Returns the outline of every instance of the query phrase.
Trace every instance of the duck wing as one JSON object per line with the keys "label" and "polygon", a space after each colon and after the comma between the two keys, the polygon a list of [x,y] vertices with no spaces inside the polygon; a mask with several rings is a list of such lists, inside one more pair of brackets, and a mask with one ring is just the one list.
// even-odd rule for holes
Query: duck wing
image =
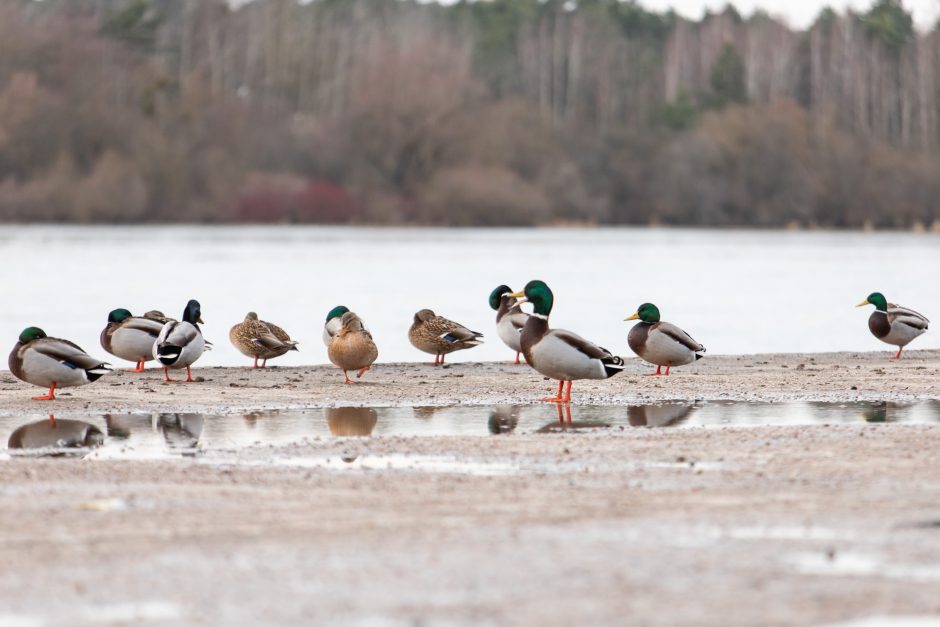
{"label": "duck wing", "polygon": [[105,363],[90,356],[78,346],[70,341],[56,338],[43,338],[34,342],[29,348],[41,354],[53,359],[73,369],[94,370],[107,369]]}
{"label": "duck wing", "polygon": [[888,320],[890,324],[904,324],[919,330],[927,330],[929,324],[929,320],[921,314],[911,309],[898,305],[889,303],[887,313]]}
{"label": "duck wing", "polygon": [[570,331],[562,329],[553,329],[548,333],[563,341],[585,355],[593,359],[602,359],[613,357],[612,353],[608,350],[593,343]]}
{"label": "duck wing", "polygon": [[165,324],[156,342],[161,345],[170,345],[182,347],[194,341],[200,333],[196,326],[189,323],[172,321]]}
{"label": "duck wing", "polygon": [[281,346],[289,346],[291,349],[296,350],[297,341],[292,340],[287,332],[277,325],[266,321],[261,321],[270,331],[275,338],[281,342]]}
{"label": "duck wing", "polygon": [[660,332],[686,347],[694,352],[705,352],[705,347],[701,344],[697,342],[687,333],[675,325],[667,322],[660,322],[652,329]]}
{"label": "duck wing", "polygon": [[127,322],[122,326],[126,329],[130,329],[140,331],[147,333],[155,338],[157,338],[165,323],[154,318],[138,317],[127,319]]}
{"label": "duck wing", "polygon": [[426,322],[427,328],[430,333],[437,336],[450,343],[454,343],[473,342],[480,343],[479,338],[483,338],[483,334],[471,330],[458,323],[442,317],[438,316],[431,319]]}
{"label": "duck wing", "polygon": [[513,327],[521,332],[521,331],[525,324],[528,319],[529,315],[521,311],[513,311],[511,310],[508,316]]}

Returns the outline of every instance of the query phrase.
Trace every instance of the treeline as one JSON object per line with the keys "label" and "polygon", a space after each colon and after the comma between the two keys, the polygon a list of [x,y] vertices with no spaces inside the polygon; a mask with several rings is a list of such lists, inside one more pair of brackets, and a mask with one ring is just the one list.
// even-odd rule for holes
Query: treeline
{"label": "treeline", "polygon": [[940,225],[940,41],[937,30],[919,34],[897,0],[878,0],[865,14],[823,12],[809,29],[800,32],[759,12],[745,19],[731,7],[695,22],[616,0],[484,0],[444,6],[404,0],[258,0],[237,4],[219,0],[3,0],[0,4],[0,218],[7,221],[152,222],[286,222],[479,225],[578,223],[874,227],[904,228]]}

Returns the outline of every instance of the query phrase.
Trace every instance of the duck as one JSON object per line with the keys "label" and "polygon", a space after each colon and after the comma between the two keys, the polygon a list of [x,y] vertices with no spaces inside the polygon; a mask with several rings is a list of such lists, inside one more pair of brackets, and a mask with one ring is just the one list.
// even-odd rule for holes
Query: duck
{"label": "duck", "polygon": [[[641,320],[628,332],[628,345],[641,359],[657,366],[656,371],[648,376],[669,376],[671,367],[686,365],[702,358],[706,351],[705,347],[676,325],[660,320],[661,315],[657,305],[650,303],[642,303],[635,313],[624,321]],[[662,371],[665,365],[666,371]]]}
{"label": "duck", "polygon": [[111,371],[110,365],[90,356],[82,349],[71,341],[50,337],[40,328],[31,326],[23,330],[9,356],[8,362],[11,373],[20,380],[38,386],[48,388],[48,393],[44,396],[33,397],[33,400],[55,400],[55,390],[59,388],[81,386],[95,381]]}
{"label": "duck", "polygon": [[420,309],[414,316],[413,323],[408,332],[409,341],[416,348],[424,352],[435,355],[434,365],[443,365],[445,355],[454,351],[468,349],[483,343],[483,334],[473,331],[458,323],[438,315],[429,309]]}
{"label": "duck", "polygon": [[135,362],[136,366],[131,372],[143,372],[145,363],[154,359],[152,355],[153,345],[166,321],[162,314],[159,318],[153,315],[161,312],[150,312],[141,317],[133,316],[129,310],[122,308],[112,310],[109,314],[107,323],[100,335],[100,342],[103,349],[109,353],[124,360]]}
{"label": "duck", "polygon": [[191,373],[191,365],[207,350],[211,349],[211,344],[204,339],[198,324],[204,324],[201,315],[201,305],[194,299],[187,302],[181,321],[169,321],[163,327],[152,348],[153,356],[163,366],[166,382],[175,382],[169,376],[169,369],[180,369],[185,368],[187,372],[187,382],[194,382]]}
{"label": "duck", "polygon": [[874,336],[883,342],[899,347],[897,353],[889,359],[899,360],[905,346],[928,330],[929,320],[921,314],[908,308],[888,302],[883,294],[879,292],[874,292],[855,306],[875,305],[875,310],[870,316],[868,322],[869,329]]}
{"label": "duck", "polygon": [[332,363],[343,370],[346,384],[359,383],[348,378],[348,370],[357,370],[357,378],[361,378],[364,373],[368,371],[378,356],[378,350],[370,333],[364,327],[361,320],[355,313],[348,311],[341,316],[341,326],[329,345],[328,352],[329,358]]}
{"label": "duck", "polygon": [[362,436],[370,436],[378,422],[378,413],[375,409],[366,407],[337,407],[325,409],[325,413],[330,434],[337,437]]}
{"label": "duck", "polygon": [[342,316],[346,313],[350,311],[346,306],[340,305],[331,309],[327,314],[322,337],[325,346],[329,347],[333,338],[342,327]]}
{"label": "duck", "polygon": [[165,315],[162,311],[156,310],[151,310],[143,314],[144,319],[145,318],[157,320],[165,324],[165,323],[171,321],[176,320]]}
{"label": "duck", "polygon": [[261,368],[266,367],[267,360],[283,355],[289,351],[297,349],[297,342],[290,339],[289,335],[280,327],[272,323],[260,320],[255,312],[249,312],[241,323],[236,324],[230,329],[229,338],[234,347],[245,356],[254,358],[253,368],[259,368],[258,362],[259,358],[263,360]]}
{"label": "duck", "polygon": [[8,449],[59,449],[74,448],[79,449],[94,448],[103,444],[106,436],[98,427],[85,421],[69,419],[57,419],[51,414],[48,419],[21,425],[12,432],[8,440]]}
{"label": "duck", "polygon": [[[555,397],[542,399],[549,402],[569,403],[571,399],[571,388],[574,380],[591,379],[608,379],[624,370],[624,362],[622,358],[570,331],[549,328],[549,317],[553,307],[553,292],[542,280],[533,280],[527,283],[523,291],[511,294],[512,298],[524,298],[533,305],[533,311],[523,328],[520,342],[523,355],[530,366],[543,375],[559,381],[558,391]],[[567,382],[567,388],[562,396],[563,388]]]}
{"label": "duck", "polygon": [[520,365],[521,344],[520,339],[522,329],[530,315],[522,311],[519,301],[511,297],[512,290],[507,285],[500,285],[492,291],[489,297],[489,303],[492,309],[497,311],[496,322],[498,336],[510,349],[516,352],[514,365]]}

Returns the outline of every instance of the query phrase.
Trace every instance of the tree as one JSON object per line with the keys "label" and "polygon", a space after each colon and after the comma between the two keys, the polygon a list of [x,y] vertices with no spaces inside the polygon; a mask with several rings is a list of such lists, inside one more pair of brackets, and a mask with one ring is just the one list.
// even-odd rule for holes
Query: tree
{"label": "tree", "polygon": [[745,80],[745,71],[744,64],[740,56],[731,44],[725,44],[719,56],[712,67],[710,74],[710,84],[711,92],[709,96],[708,104],[716,108],[721,108],[729,104],[744,104],[747,100],[747,92]]}

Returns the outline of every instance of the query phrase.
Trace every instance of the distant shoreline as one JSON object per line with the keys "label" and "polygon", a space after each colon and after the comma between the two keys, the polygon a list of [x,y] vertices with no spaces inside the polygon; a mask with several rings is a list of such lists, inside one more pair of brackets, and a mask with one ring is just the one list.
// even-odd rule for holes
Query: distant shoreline
{"label": "distant shoreline", "polygon": [[86,229],[211,228],[313,229],[318,228],[328,229],[413,230],[489,231],[580,230],[688,231],[721,231],[734,232],[749,231],[765,233],[787,232],[802,233],[910,234],[940,235],[940,222],[928,226],[919,225],[909,228],[867,228],[793,225],[780,226],[734,225],[613,224],[599,223],[551,223],[525,226],[513,225],[445,225],[423,224],[345,223],[236,222],[96,222],[14,222],[0,221],[0,230],[10,228],[41,229],[47,228],[60,229]]}

